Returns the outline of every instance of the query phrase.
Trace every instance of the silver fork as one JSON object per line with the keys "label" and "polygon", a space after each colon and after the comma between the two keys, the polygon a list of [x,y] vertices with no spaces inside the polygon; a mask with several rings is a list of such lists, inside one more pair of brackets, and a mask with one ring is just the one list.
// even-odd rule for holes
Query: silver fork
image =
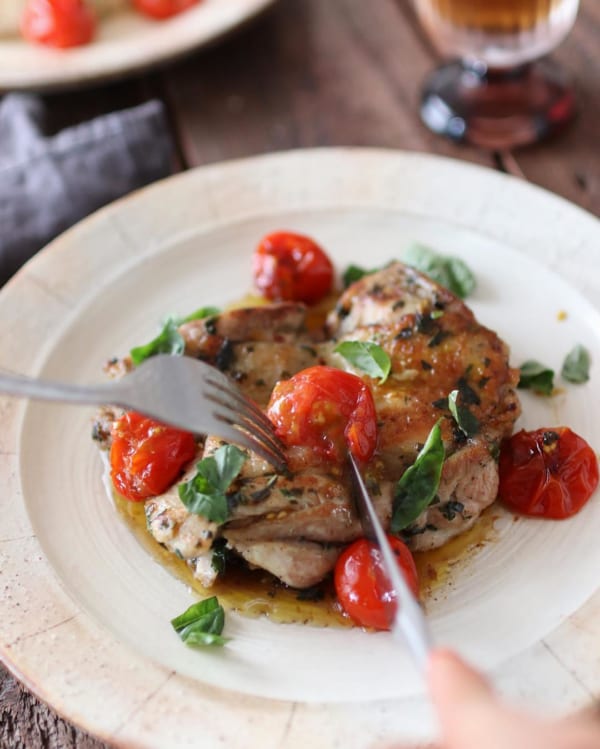
{"label": "silver fork", "polygon": [[242,394],[231,380],[216,368],[193,358],[164,355],[158,355],[149,359],[122,379],[93,386],[85,386],[37,379],[0,372],[0,392],[36,399],[94,405],[112,405],[139,412],[165,423],[196,433],[214,435],[253,451],[269,462],[279,472],[287,472],[287,465],[282,446],[275,434],[271,422],[255,403]]}

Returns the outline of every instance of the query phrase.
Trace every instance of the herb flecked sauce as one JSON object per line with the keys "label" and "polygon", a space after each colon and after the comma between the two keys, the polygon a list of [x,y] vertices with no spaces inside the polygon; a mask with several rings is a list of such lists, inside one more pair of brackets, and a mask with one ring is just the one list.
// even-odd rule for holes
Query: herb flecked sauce
{"label": "herb flecked sauce", "polygon": [[[185,562],[156,542],[147,529],[143,502],[130,502],[113,491],[113,500],[117,510],[136,538],[158,563],[192,589],[202,598],[216,595],[225,609],[249,617],[267,616],[278,623],[300,623],[322,627],[350,627],[354,624],[343,612],[336,598],[332,582],[328,581],[318,587],[305,592],[289,588],[264,571],[248,569],[243,563],[230,565],[211,588],[205,588],[194,578],[190,569]],[[419,575],[421,601],[426,605],[428,599],[442,595],[456,574],[483,545],[495,540],[494,521],[499,515],[494,505],[484,511],[473,527],[438,549],[413,554]]]}

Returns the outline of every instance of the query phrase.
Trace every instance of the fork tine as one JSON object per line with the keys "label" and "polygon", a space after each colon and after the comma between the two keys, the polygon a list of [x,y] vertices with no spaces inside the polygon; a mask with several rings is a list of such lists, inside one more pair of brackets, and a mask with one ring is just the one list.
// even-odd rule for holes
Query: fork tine
{"label": "fork tine", "polygon": [[257,454],[269,463],[280,473],[288,473],[287,464],[284,455],[278,451],[273,450],[254,434],[241,428],[238,423],[221,413],[214,412],[212,416],[222,424],[218,430],[218,436],[227,441],[243,446]]}
{"label": "fork tine", "polygon": [[127,377],[121,385],[121,399],[126,408],[132,408],[149,414],[155,418],[198,433],[211,434],[240,445],[258,454],[281,472],[287,472],[287,463],[283,447],[275,435],[273,426],[257,405],[251,402],[224,373],[205,362],[187,357],[174,357],[167,355],[159,355],[144,363]]}
{"label": "fork tine", "polygon": [[214,394],[206,392],[205,397],[213,403],[223,409],[219,412],[215,411],[213,415],[219,414],[219,418],[226,420],[234,426],[237,425],[249,432],[266,444],[270,450],[279,455],[282,460],[284,460],[283,446],[273,431],[272,425],[268,422],[268,428],[265,428],[263,422],[257,423],[252,414],[248,414],[236,408],[226,401],[215,396]]}
{"label": "fork tine", "polygon": [[221,393],[226,396],[226,400],[205,389],[205,396],[215,403],[230,409],[235,415],[235,410],[230,401],[234,400],[238,411],[252,428],[258,428],[274,449],[283,452],[283,445],[275,433],[273,424],[255,402],[242,393],[225,378],[221,381],[212,379],[208,375],[205,379],[205,384],[212,386]]}
{"label": "fork tine", "polygon": [[258,427],[250,420],[229,405],[207,396],[209,400],[214,403],[217,408],[213,409],[212,415],[222,421],[249,433],[255,439],[263,443],[266,448],[277,456],[281,460],[285,462],[285,455],[281,443],[273,436],[272,432],[266,433]]}
{"label": "fork tine", "polygon": [[273,424],[258,406],[249,398],[238,390],[225,374],[211,367],[210,371],[205,374],[203,381],[203,396],[222,409],[214,411],[212,415],[234,427],[240,428],[248,433],[250,437],[261,442],[269,452],[277,461],[278,465],[284,467],[287,471],[287,463],[282,443],[275,434]]}
{"label": "fork tine", "polygon": [[253,401],[238,390],[225,377],[223,381],[212,379],[208,375],[205,380],[206,384],[211,385],[229,398],[234,399],[244,413],[250,417],[255,424],[260,424],[266,432],[272,435],[274,439],[278,441],[278,439],[274,434],[273,424],[259,407]]}

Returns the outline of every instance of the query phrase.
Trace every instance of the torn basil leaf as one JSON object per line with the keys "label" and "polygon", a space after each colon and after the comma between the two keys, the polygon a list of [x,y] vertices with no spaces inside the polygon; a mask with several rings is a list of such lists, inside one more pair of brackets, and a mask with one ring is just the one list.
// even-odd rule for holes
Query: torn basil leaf
{"label": "torn basil leaf", "polygon": [[577,384],[583,383],[589,381],[589,372],[591,360],[588,350],[579,343],[569,352],[564,361],[561,371],[562,378],[569,382]]}
{"label": "torn basil leaf", "polygon": [[184,341],[177,329],[178,327],[175,318],[168,318],[164,324],[162,329],[158,335],[148,343],[130,350],[130,356],[134,365],[138,366],[147,359],[158,354],[182,355],[185,347]]}
{"label": "torn basil leaf", "polygon": [[219,603],[217,597],[213,596],[190,606],[186,611],[171,621],[172,626],[186,645],[194,647],[211,645],[222,646],[230,639],[222,636],[224,624],[224,609]]}
{"label": "torn basil leaf", "polygon": [[246,453],[233,445],[225,445],[218,448],[213,455],[207,457],[196,464],[196,474],[190,481],[180,484],[178,488],[179,497],[186,508],[192,513],[204,516],[210,521],[220,524],[225,522],[229,515],[229,510],[226,492],[230,485],[238,475],[247,457]]}
{"label": "torn basil leaf", "polygon": [[203,319],[207,317],[219,315],[221,311],[219,308],[212,306],[205,306],[200,308],[182,318],[177,318],[177,324],[180,325],[194,320]]}
{"label": "torn basil leaf", "polygon": [[374,269],[368,270],[356,265],[350,264],[345,270],[342,275],[342,280],[344,288],[348,288],[353,283],[359,280],[365,276],[374,272],[379,269]]}
{"label": "torn basil leaf", "polygon": [[203,307],[184,317],[170,316],[165,320],[162,329],[156,337],[146,344],[130,349],[130,356],[134,366],[138,366],[147,359],[158,354],[182,355],[186,344],[178,331],[179,326],[186,322],[218,314],[220,310],[215,307]]}
{"label": "torn basil leaf", "polygon": [[476,286],[476,281],[474,275],[465,263],[459,258],[440,254],[425,246],[415,242],[405,250],[402,256],[404,262],[420,271],[461,298],[465,298],[472,293]]}
{"label": "torn basil leaf", "polygon": [[431,430],[425,443],[412,466],[406,470],[397,484],[392,509],[391,529],[392,533],[398,533],[415,521],[434,499],[438,491],[445,455],[445,451],[441,435],[440,419]]}
{"label": "torn basil leaf", "polygon": [[523,389],[530,389],[542,395],[552,395],[554,384],[553,385],[554,371],[539,362],[535,360],[528,360],[521,365],[520,370],[520,376],[518,388]]}
{"label": "torn basil leaf", "polygon": [[476,287],[476,282],[475,277],[465,262],[459,258],[453,257],[448,257],[446,263],[447,271],[450,277],[450,284],[448,288],[459,297],[464,299],[472,294]]}
{"label": "torn basil leaf", "polygon": [[342,356],[352,365],[374,378],[379,378],[380,385],[388,378],[391,368],[391,362],[390,358],[383,348],[377,344],[372,342],[356,341],[343,341],[333,350]]}
{"label": "torn basil leaf", "polygon": [[452,390],[448,397],[448,408],[459,428],[467,437],[471,437],[477,433],[479,429],[479,421],[471,411],[466,406],[458,404],[459,390]]}
{"label": "torn basil leaf", "polygon": [[211,567],[218,575],[222,575],[225,571],[228,565],[228,553],[225,539],[217,539],[212,547]]}

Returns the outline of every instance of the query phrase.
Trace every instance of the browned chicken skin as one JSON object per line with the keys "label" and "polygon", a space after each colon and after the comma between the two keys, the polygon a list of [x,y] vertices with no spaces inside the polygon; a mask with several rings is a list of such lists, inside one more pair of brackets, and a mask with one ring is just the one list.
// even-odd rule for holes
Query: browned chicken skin
{"label": "browned chicken skin", "polygon": [[[392,359],[391,375],[383,385],[366,376],[378,410],[379,432],[377,452],[365,472],[378,514],[386,528],[390,523],[395,486],[406,468],[413,463],[434,424],[440,419],[446,456],[437,498],[402,535],[413,550],[436,548],[471,526],[497,495],[498,474],[496,458],[500,441],[510,433],[521,409],[515,391],[519,373],[508,365],[508,349],[495,333],[480,325],[464,303],[426,277],[398,262],[357,282],[344,292],[327,320],[325,335],[311,336],[304,329],[304,310],[300,305],[286,304],[227,312],[213,318],[186,323],[179,329],[186,343],[186,354],[205,359],[230,374],[240,388],[264,407],[276,382],[317,363],[349,367],[334,349],[340,340],[376,341]],[[163,544],[186,559],[206,585],[212,581],[205,562],[213,541],[219,536],[252,565],[262,567],[296,588],[315,585],[332,569],[342,546],[362,535],[350,501],[349,486],[341,466],[318,460],[310,449],[291,448],[288,455],[291,476],[276,476],[271,466],[251,455],[229,492],[232,498],[230,519],[220,528],[198,516],[190,517],[173,488],[165,496],[146,500],[149,531]],[[459,403],[468,408],[479,424],[475,433],[466,438],[447,409],[447,394],[457,389]],[[221,443],[209,436],[202,454],[211,454]]]}

